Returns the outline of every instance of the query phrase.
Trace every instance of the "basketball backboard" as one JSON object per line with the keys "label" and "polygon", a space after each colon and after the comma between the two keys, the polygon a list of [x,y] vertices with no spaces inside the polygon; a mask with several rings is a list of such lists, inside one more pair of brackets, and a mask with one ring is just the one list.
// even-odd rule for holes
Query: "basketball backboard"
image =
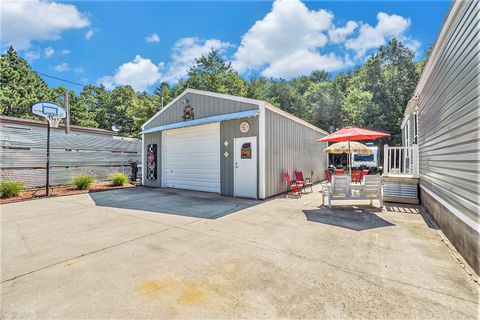
{"label": "basketball backboard", "polygon": [[47,119],[52,127],[57,127],[60,120],[66,118],[66,112],[64,108],[57,104],[52,102],[37,102],[32,105],[32,113],[37,114],[35,115],[41,116]]}

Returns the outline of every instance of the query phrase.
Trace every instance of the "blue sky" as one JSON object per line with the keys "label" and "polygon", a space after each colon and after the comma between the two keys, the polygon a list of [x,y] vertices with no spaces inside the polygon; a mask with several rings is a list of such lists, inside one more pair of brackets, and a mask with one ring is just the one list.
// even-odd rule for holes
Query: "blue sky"
{"label": "blue sky", "polygon": [[[174,83],[184,75],[194,58],[214,48],[219,49],[222,53],[243,76],[258,75],[287,79],[319,69],[325,69],[334,74],[362,63],[379,46],[393,37],[399,38],[417,53],[418,60],[434,41],[450,5],[450,1],[326,1],[304,2],[297,0],[260,1],[174,2],[151,1],[147,2],[123,2],[100,1],[58,2],[33,0],[29,2],[2,0],[2,52],[11,44],[39,72],[85,84],[103,84],[109,88],[130,83],[134,89],[150,91],[162,81]],[[63,85],[78,91],[80,87],[45,78],[51,86]]]}

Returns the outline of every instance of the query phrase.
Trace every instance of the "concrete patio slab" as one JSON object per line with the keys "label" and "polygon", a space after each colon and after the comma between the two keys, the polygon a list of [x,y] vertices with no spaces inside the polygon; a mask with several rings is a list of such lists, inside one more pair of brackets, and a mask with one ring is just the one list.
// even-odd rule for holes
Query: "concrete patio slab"
{"label": "concrete patio slab", "polygon": [[332,209],[323,206],[318,188],[299,199],[278,198],[263,202],[188,191],[137,188],[1,205],[2,251],[1,318],[270,318],[437,318],[441,319],[478,318],[479,287],[465,272],[439,238],[436,231],[428,226],[416,206],[387,206],[382,210],[371,206],[337,201]]}

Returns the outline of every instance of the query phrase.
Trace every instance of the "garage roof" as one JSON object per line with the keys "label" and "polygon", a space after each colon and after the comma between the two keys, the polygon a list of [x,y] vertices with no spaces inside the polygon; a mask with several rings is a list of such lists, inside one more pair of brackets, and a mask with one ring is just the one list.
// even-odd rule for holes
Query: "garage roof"
{"label": "garage roof", "polygon": [[186,121],[183,121],[175,123],[159,126],[147,129],[142,131],[141,134],[156,132],[167,130],[180,128],[194,126],[218,122],[239,119],[246,118],[250,118],[258,116],[260,110],[256,109],[251,110],[243,111],[240,112],[219,115]]}

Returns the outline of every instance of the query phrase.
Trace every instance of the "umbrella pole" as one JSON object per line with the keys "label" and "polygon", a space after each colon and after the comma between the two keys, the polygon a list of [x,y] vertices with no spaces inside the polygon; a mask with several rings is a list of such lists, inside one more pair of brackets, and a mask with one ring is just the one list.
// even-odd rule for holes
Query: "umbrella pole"
{"label": "umbrella pole", "polygon": [[351,175],[351,149],[350,140],[348,140],[348,146],[349,150],[348,157],[349,173],[350,177]]}

